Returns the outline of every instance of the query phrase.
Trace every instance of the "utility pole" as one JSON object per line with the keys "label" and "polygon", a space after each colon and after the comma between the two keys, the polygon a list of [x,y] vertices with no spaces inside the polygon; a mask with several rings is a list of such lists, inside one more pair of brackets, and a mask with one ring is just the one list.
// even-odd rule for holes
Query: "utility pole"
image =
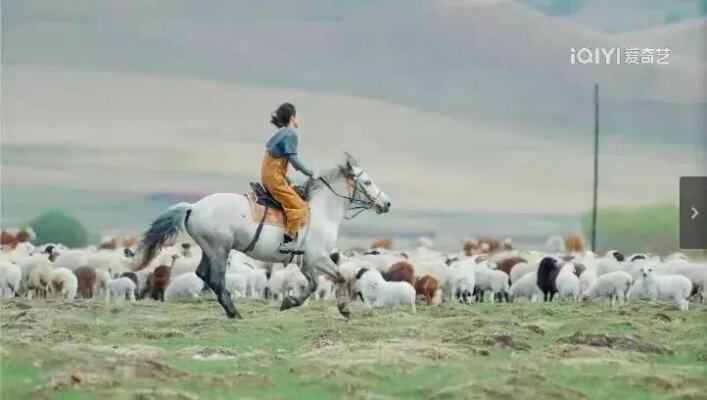
{"label": "utility pole", "polygon": [[597,216],[598,178],[598,158],[599,136],[599,86],[596,82],[594,89],[594,171],[593,194],[593,203],[591,229],[591,251],[596,253],[596,234]]}

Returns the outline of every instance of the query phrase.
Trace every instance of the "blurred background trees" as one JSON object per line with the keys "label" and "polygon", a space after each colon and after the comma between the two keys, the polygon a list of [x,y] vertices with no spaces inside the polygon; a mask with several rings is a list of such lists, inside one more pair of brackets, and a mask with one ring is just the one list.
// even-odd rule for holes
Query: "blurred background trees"
{"label": "blurred background trees", "polygon": [[81,222],[60,210],[50,210],[45,212],[30,222],[29,226],[33,229],[36,234],[35,244],[39,245],[49,243],[61,243],[69,247],[83,247],[89,245],[89,232]]}

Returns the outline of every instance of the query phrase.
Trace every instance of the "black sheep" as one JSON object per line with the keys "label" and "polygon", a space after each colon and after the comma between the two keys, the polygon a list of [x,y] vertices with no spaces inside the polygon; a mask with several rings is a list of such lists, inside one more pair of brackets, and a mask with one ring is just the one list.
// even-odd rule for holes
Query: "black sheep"
{"label": "black sheep", "polygon": [[537,274],[537,286],[543,293],[544,297],[544,301],[552,301],[555,295],[558,291],[556,285],[556,278],[560,270],[557,259],[550,257],[545,257],[540,262]]}

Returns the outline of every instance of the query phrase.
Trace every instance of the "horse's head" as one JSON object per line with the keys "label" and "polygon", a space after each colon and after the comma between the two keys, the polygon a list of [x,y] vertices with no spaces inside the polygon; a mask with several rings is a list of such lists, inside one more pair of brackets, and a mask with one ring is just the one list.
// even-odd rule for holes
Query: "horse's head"
{"label": "horse's head", "polygon": [[370,176],[361,168],[356,159],[347,153],[345,153],[345,161],[341,168],[349,183],[352,189],[352,196],[355,202],[359,204],[364,208],[374,208],[378,214],[389,212],[392,204],[390,198],[375,184]]}

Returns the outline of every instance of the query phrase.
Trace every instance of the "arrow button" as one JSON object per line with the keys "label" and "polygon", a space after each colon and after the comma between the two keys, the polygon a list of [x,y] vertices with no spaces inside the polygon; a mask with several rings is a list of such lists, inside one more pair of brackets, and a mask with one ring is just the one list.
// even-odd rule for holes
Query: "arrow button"
{"label": "arrow button", "polygon": [[680,177],[680,201],[679,214],[680,222],[679,226],[680,236],[680,247],[683,249],[707,249],[707,176]]}

